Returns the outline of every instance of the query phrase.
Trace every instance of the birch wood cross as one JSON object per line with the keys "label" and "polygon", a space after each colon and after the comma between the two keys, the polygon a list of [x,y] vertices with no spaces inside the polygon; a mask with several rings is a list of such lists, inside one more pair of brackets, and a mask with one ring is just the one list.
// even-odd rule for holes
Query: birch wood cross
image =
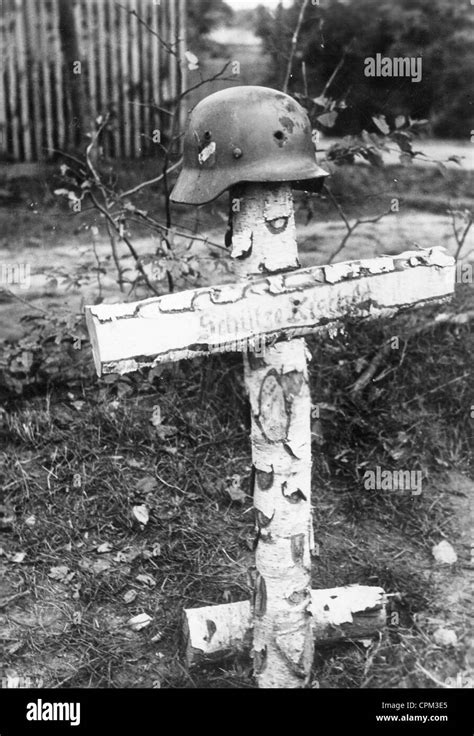
{"label": "birch wood cross", "polygon": [[447,299],[454,292],[455,262],[441,249],[410,251],[394,257],[380,257],[303,269],[299,267],[291,185],[287,183],[247,183],[233,189],[230,195],[237,204],[233,218],[232,256],[236,261],[239,280],[232,284],[201,288],[130,303],[85,307],[97,373],[128,372],[160,363],[233,350],[243,352],[245,383],[250,398],[253,489],[257,538],[252,601],[205,608],[186,610],[187,658],[190,663],[198,652],[208,657],[251,644],[256,679],[260,687],[302,688],[309,680],[315,642],[333,637],[367,635],[385,623],[385,597],[382,589],[361,586],[311,591],[311,555],[314,543],[311,507],[311,406],[304,335],[336,328],[350,317],[361,321],[394,314],[401,310]]}

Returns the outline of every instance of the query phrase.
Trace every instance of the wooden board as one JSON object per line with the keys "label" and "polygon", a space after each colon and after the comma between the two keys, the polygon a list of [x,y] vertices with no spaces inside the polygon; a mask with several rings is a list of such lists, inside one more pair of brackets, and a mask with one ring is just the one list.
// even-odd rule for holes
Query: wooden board
{"label": "wooden board", "polygon": [[[383,589],[375,586],[352,585],[330,589],[312,590],[310,612],[316,647],[342,640],[355,640],[369,638],[381,631],[386,626],[386,609],[387,599]],[[184,610],[184,636],[186,644],[186,660],[188,667],[203,660],[217,660],[243,650],[251,648],[253,621],[250,601],[242,601],[231,603]]]}
{"label": "wooden board", "polygon": [[392,257],[381,257],[296,270],[241,282],[174,293],[133,303],[107,304],[85,307],[97,373],[124,373],[144,367],[201,355],[231,351],[241,352],[261,350],[263,345],[323,330],[334,329],[349,318],[366,319],[392,315],[404,309],[446,299],[453,294],[455,279],[455,261],[440,248],[412,251]]}

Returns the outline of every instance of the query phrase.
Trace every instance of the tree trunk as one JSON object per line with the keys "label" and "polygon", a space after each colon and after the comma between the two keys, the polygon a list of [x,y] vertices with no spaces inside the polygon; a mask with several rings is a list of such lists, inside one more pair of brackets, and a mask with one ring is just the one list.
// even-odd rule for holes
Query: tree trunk
{"label": "tree trunk", "polygon": [[[252,421],[251,434],[254,486],[253,490],[257,535],[256,568],[253,572],[254,592],[252,604],[254,623],[253,654],[255,675],[260,688],[302,688],[309,680],[313,655],[313,637],[309,607],[311,602],[311,550],[313,538],[311,512],[311,457],[310,424],[311,404],[308,384],[305,340],[300,338],[264,349],[259,356],[250,352],[244,355],[244,377],[250,400]],[[233,217],[232,256],[240,262],[240,276],[249,278],[298,267],[296,235],[291,188],[289,184],[247,184],[231,192]]]}

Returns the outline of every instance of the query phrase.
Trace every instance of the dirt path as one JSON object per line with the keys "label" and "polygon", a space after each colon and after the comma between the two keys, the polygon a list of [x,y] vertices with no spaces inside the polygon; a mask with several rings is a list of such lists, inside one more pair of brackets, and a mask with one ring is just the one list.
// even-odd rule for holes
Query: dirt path
{"label": "dirt path", "polygon": [[[34,306],[47,309],[54,308],[76,311],[84,304],[94,302],[98,293],[97,279],[93,272],[83,282],[80,288],[74,288],[62,274],[70,275],[88,264],[93,267],[97,262],[91,244],[80,236],[66,244],[52,248],[45,243],[34,247],[27,247],[13,254],[11,250],[0,248],[0,263],[7,267],[21,267],[17,274],[22,275],[22,283],[9,286],[24,302],[4,296],[0,301],[0,340],[11,339],[20,335],[23,330],[19,321],[22,316],[31,312]],[[375,224],[364,225],[355,231],[337,260],[348,260],[374,255],[399,253],[404,250],[442,246],[452,253],[454,248],[451,223],[447,215],[408,211],[387,217]],[[300,260],[303,267],[326,262],[345,234],[344,224],[339,219],[322,222],[314,222],[298,228]],[[201,283],[222,283],[232,278],[223,264],[216,264],[216,259],[209,259],[209,247],[201,243],[192,246],[201,272]],[[99,235],[96,245],[97,258],[107,267],[107,274],[101,277],[103,298],[110,302],[124,299],[117,286],[110,263],[110,250],[106,238]],[[137,252],[141,255],[154,252],[157,242],[150,238],[135,241]],[[223,227],[207,233],[212,241],[219,243],[223,241]],[[124,253],[122,266],[133,268],[132,259]],[[186,288],[193,288],[195,284],[188,281]],[[188,258],[191,252],[185,251]]]}

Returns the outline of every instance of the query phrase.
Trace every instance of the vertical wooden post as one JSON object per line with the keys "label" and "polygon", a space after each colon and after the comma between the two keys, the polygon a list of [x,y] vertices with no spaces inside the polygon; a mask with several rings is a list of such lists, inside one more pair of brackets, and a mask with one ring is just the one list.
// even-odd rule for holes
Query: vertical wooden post
{"label": "vertical wooden post", "polygon": [[47,150],[47,156],[51,156],[53,145],[53,127],[52,99],[51,84],[50,53],[50,46],[48,41],[51,37],[51,30],[48,37],[48,27],[51,17],[46,15],[43,2],[39,2],[37,6],[38,12],[38,21],[39,53],[41,61],[42,94],[44,101],[44,116],[45,142]]}
{"label": "vertical wooden post", "polygon": [[[179,46],[177,50],[179,54],[178,63],[180,71],[180,87],[176,92],[181,95],[187,88],[187,67],[185,55],[187,48],[187,27],[186,0],[179,0]],[[181,101],[179,108],[180,130],[184,130],[187,118],[187,106],[185,102]],[[179,142],[180,150],[182,154],[184,141],[182,137]]]}
{"label": "vertical wooden post", "polygon": [[120,14],[119,18],[120,26],[120,55],[121,87],[120,94],[122,106],[123,147],[123,155],[128,159],[131,154],[131,137],[130,133],[131,125],[131,113],[129,101],[130,83],[128,58],[129,48],[129,6],[128,2],[120,6]]}
{"label": "vertical wooden post", "polygon": [[[140,29],[137,16],[130,14],[129,22],[130,24],[129,32],[130,52],[129,83],[129,107],[131,107],[132,133],[132,156],[136,158],[141,157],[141,141],[142,139],[140,125],[140,108],[138,104],[139,97],[138,88],[140,83],[139,74],[139,69]],[[129,0],[129,4],[130,10],[138,14],[138,7],[137,0]]]}
{"label": "vertical wooden post", "polygon": [[20,103],[21,131],[21,136],[23,147],[23,156],[25,161],[32,161],[31,122],[31,112],[28,97],[28,73],[24,8],[23,0],[16,0],[15,5],[17,12],[15,28],[15,38],[17,62],[18,82],[18,92]]}
{"label": "vertical wooden post", "polygon": [[97,48],[95,38],[95,34],[96,24],[94,12],[94,4],[93,0],[85,0],[83,9],[85,22],[85,34],[84,38],[85,58],[87,58],[87,91],[90,102],[91,114],[95,120],[99,113],[99,109],[97,91]]}
{"label": "vertical wooden post", "polygon": [[[160,46],[158,38],[150,33],[151,59],[150,58],[151,69],[151,95],[153,102],[160,106],[161,97],[160,92]],[[151,28],[157,33],[159,33],[160,27],[160,20],[161,8],[153,3],[152,2],[150,13],[151,11]]]}
{"label": "vertical wooden post", "polygon": [[38,15],[36,5],[34,0],[29,0],[25,5],[25,17],[27,33],[27,44],[29,64],[28,78],[32,105],[31,110],[31,117],[33,129],[32,134],[32,141],[34,141],[34,159],[40,162],[43,158],[43,136],[44,118],[41,107],[40,90],[40,57],[38,51],[38,38],[43,34],[43,29],[38,27]]}
{"label": "vertical wooden post", "polygon": [[[313,637],[309,607],[311,600],[311,550],[312,546],[310,396],[308,383],[305,340],[300,338],[265,348],[259,354],[250,352],[244,356],[244,374],[251,407],[251,435],[257,541],[253,604],[254,626],[253,654],[255,675],[259,686],[265,688],[301,688],[309,681],[313,652]],[[233,217],[232,256],[238,260],[240,276],[251,278],[280,270],[298,267],[296,235],[291,188],[289,184],[252,184],[233,189],[231,193]]]}
{"label": "vertical wooden post", "polygon": [[107,83],[107,70],[106,63],[107,43],[106,22],[105,17],[106,5],[102,2],[97,2],[97,24],[96,47],[98,59],[99,89],[99,98],[100,100],[98,112],[101,115],[105,115],[108,109],[110,87]]}
{"label": "vertical wooden post", "polygon": [[55,146],[60,149],[64,148],[66,140],[66,127],[64,99],[65,93],[65,85],[63,75],[63,58],[61,45],[60,18],[58,2],[51,3],[51,10],[52,16],[51,20],[53,31],[54,59],[54,91],[56,111],[54,126],[57,133]]}
{"label": "vertical wooden post", "polygon": [[5,91],[5,74],[7,66],[7,49],[6,26],[6,14],[0,13],[0,156],[7,153],[7,117]]}
{"label": "vertical wooden post", "polygon": [[118,121],[120,117],[118,62],[118,56],[119,34],[117,22],[117,8],[115,3],[109,2],[107,7],[109,18],[109,32],[108,36],[109,52],[109,93],[111,96],[112,107],[117,118],[113,122],[111,135],[113,156],[117,158],[120,154],[120,137],[118,129]]}
{"label": "vertical wooden post", "polygon": [[18,15],[16,7],[12,7],[6,19],[6,38],[7,60],[9,99],[10,121],[11,149],[15,161],[20,160],[20,147],[19,140],[20,136],[19,107],[17,89],[17,73],[14,50],[16,47],[14,34]]}

